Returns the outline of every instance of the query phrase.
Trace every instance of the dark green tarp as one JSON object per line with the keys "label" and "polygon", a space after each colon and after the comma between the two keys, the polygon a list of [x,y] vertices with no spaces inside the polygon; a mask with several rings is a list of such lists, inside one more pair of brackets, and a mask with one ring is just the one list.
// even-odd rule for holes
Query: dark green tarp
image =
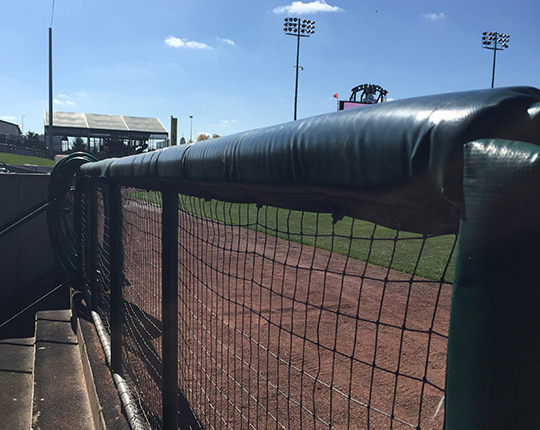
{"label": "dark green tarp", "polygon": [[393,101],[314,117],[223,137],[199,143],[166,148],[159,151],[84,165],[81,169],[87,175],[108,177],[142,186],[145,182],[160,186],[172,184],[182,192],[216,198],[283,206],[288,208],[326,212],[363,218],[389,227],[430,234],[457,233],[462,202],[463,145],[478,138],[497,138],[540,143],[540,90],[528,86],[453,93]]}
{"label": "dark green tarp", "polygon": [[466,144],[465,151],[464,191],[464,208],[459,237],[453,288],[448,353],[446,396],[446,430],[483,430],[540,429],[540,416],[536,409],[538,405],[540,378],[540,146],[522,142],[485,139]]}

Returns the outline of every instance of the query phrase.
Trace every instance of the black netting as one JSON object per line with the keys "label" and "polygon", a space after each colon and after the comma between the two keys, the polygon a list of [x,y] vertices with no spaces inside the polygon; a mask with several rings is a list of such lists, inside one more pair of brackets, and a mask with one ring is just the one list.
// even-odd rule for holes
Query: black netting
{"label": "black netting", "polygon": [[[442,429],[447,340],[453,270],[454,236],[433,237],[394,231],[373,224],[348,218],[335,222],[330,215],[205,200],[181,195],[179,208],[178,261],[178,374],[180,420],[182,428],[245,428]],[[123,291],[122,326],[123,373],[150,428],[162,428],[161,223],[161,193],[124,187],[122,194]],[[93,302],[108,327],[110,320],[110,280],[107,193],[98,190],[96,276],[99,297]]]}
{"label": "black netting", "polygon": [[122,292],[123,304],[122,332],[124,377],[131,382],[132,392],[136,394],[141,413],[145,416],[152,428],[161,428],[162,404],[161,396],[162,384],[162,360],[161,287],[161,193],[130,189],[123,189],[122,196],[123,236],[122,240],[124,255],[123,259],[125,280]]}
{"label": "black netting", "polygon": [[[450,284],[444,280],[454,244],[454,238],[433,238],[394,232],[372,225],[347,219],[334,224],[328,215],[304,213],[182,198],[179,243],[180,387],[204,428],[355,428],[359,429],[442,428],[447,335],[450,304]],[[445,247],[444,260],[434,263],[432,242]],[[378,264],[364,264],[353,256],[364,256]],[[412,269],[410,275],[393,269],[395,265]],[[418,276],[419,271],[437,277],[435,281]]]}

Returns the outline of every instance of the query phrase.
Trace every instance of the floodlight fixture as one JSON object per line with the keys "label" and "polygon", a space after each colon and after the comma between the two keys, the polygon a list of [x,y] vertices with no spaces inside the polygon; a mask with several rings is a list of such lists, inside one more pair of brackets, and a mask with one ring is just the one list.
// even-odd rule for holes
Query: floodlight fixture
{"label": "floodlight fixture", "polygon": [[297,109],[298,87],[299,58],[300,37],[308,37],[315,32],[315,21],[304,19],[288,17],[284,19],[284,30],[286,35],[291,35],[297,37],[297,46],[296,67],[295,91],[294,112],[294,120],[298,119],[297,118]]}
{"label": "floodlight fixture", "polygon": [[507,34],[495,32],[486,32],[488,31],[482,33],[482,48],[493,50],[493,60],[492,77],[491,88],[495,87],[494,86],[495,67],[496,61],[496,52],[501,51],[507,48],[509,42],[510,36]]}

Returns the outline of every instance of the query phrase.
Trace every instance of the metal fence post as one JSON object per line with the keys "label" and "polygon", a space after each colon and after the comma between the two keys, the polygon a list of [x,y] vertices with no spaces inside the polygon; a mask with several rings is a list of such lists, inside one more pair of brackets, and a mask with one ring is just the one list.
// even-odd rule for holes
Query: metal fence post
{"label": "metal fence post", "polygon": [[91,309],[94,310],[97,308],[99,293],[97,287],[97,260],[98,256],[97,235],[97,190],[96,185],[93,181],[88,187],[88,201],[86,217],[87,233],[86,231],[87,241],[87,247],[85,259],[85,264],[88,264],[88,283],[89,291],[86,291],[86,295],[89,292],[90,299],[89,304]]}
{"label": "metal fence post", "polygon": [[84,187],[82,179],[77,174],[75,177],[75,184],[74,189],[72,186],[73,206],[73,223],[76,236],[76,250],[78,258],[77,264],[76,275],[77,282],[80,285],[84,284],[83,273],[84,275],[83,264],[85,263],[81,257],[83,254],[82,238],[83,224],[82,220],[83,212],[83,187]]}
{"label": "metal fence post", "polygon": [[171,191],[163,191],[162,196],[162,307],[163,341],[162,347],[163,361],[163,429],[168,430],[176,430],[178,426],[178,343],[178,213],[178,193]]}
{"label": "metal fence post", "polygon": [[122,298],[123,276],[123,257],[122,234],[122,199],[120,187],[112,183],[109,188],[109,224],[110,246],[110,288],[111,292],[110,305],[111,355],[111,369],[113,373],[122,374]]}

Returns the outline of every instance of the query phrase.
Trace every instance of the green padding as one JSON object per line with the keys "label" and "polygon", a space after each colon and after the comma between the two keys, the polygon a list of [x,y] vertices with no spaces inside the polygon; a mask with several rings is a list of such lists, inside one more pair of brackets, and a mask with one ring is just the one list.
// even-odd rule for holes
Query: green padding
{"label": "green padding", "polygon": [[89,175],[110,177],[122,181],[130,181],[172,183],[183,192],[211,197],[347,215],[374,221],[386,226],[424,233],[457,233],[462,199],[462,148],[464,144],[479,138],[501,138],[526,141],[540,144],[540,90],[528,86],[453,93],[395,101],[343,111],[223,137],[210,141],[168,148],[155,153],[143,154],[83,167],[82,171]]}
{"label": "green padding", "polygon": [[497,140],[479,140],[465,146],[464,193],[464,216],[461,223],[453,293],[449,340],[446,400],[446,430],[485,430],[540,429],[540,413],[538,407],[540,381],[540,148],[532,144]]}

